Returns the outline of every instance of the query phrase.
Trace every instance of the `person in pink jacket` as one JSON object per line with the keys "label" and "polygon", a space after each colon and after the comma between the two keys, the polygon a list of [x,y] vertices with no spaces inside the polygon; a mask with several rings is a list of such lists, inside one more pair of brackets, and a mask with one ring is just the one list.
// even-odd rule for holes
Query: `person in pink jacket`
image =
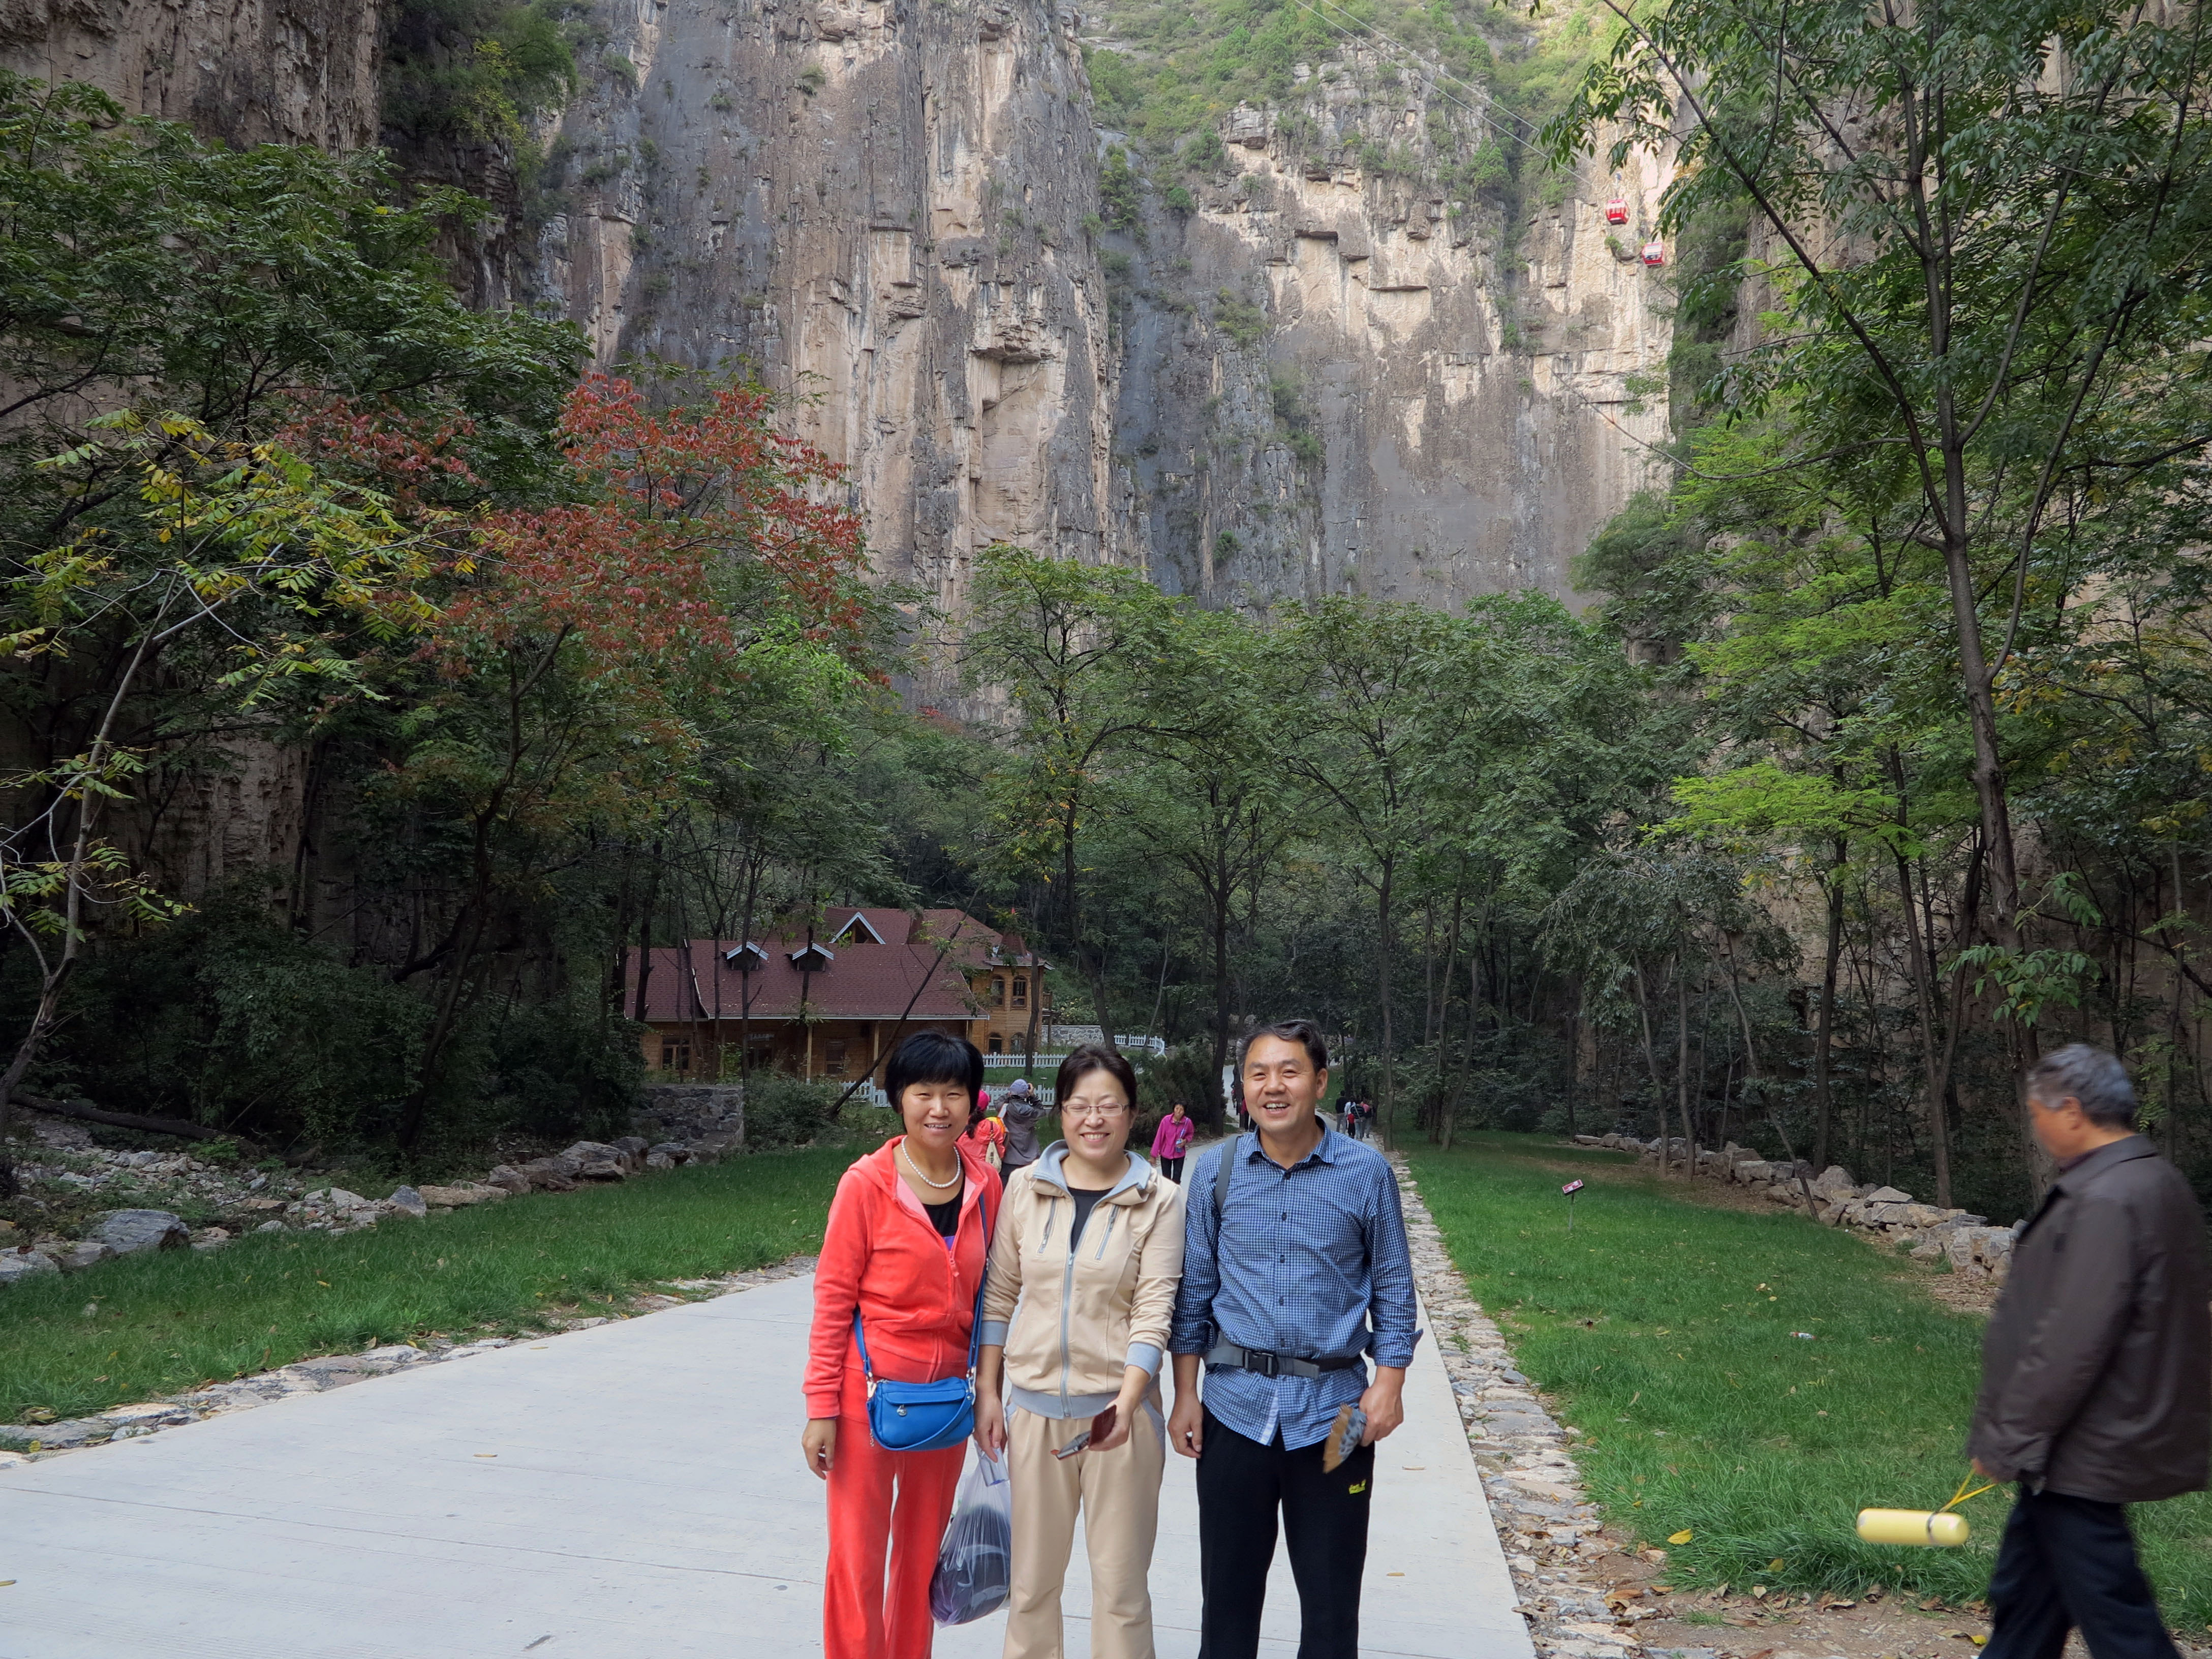
{"label": "person in pink jacket", "polygon": [[1152,1152],[1164,1175],[1180,1185],[1187,1148],[1194,1133],[1194,1121],[1189,1117],[1182,1102],[1173,1103],[1170,1115],[1162,1119],[1153,1139]]}

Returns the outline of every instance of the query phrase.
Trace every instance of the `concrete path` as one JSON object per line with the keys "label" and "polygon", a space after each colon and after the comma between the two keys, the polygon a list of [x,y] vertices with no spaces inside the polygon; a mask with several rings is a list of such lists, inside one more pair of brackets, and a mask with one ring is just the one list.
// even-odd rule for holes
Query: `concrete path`
{"label": "concrete path", "polygon": [[[529,1653],[544,1659],[776,1659],[818,1652],[823,1498],[796,1455],[798,1386],[811,1280],[803,1278],[48,1460],[0,1474],[1,1659],[481,1659]],[[1382,1447],[1364,1604],[1363,1653],[1436,1659],[1532,1659],[1532,1650],[1442,1365],[1426,1342],[1407,1388],[1408,1423]],[[1171,1455],[1154,1576],[1160,1659],[1190,1659],[1196,1651],[1196,1528],[1192,1464]],[[1285,1659],[1296,1651],[1296,1598],[1279,1551],[1263,1653]],[[935,1652],[947,1659],[997,1659],[1004,1618],[940,1633]],[[1090,1599],[1079,1539],[1067,1605],[1079,1613]],[[1069,1619],[1070,1656],[1088,1656],[1085,1621]]]}

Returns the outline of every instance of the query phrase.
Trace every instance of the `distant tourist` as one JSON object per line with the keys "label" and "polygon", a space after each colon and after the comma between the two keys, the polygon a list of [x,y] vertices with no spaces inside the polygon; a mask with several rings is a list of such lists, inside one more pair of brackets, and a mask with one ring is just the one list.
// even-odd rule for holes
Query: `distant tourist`
{"label": "distant tourist", "polygon": [[964,1441],[935,1451],[890,1451],[875,1443],[867,1418],[868,1377],[922,1383],[965,1373],[1000,1184],[975,1142],[962,1139],[984,1072],[980,1052],[963,1038],[929,1030],[907,1036],[890,1057],[884,1085],[903,1121],[904,1133],[851,1165],[841,1180],[830,1207],[814,1285],[814,1312],[804,1386],[808,1419],[801,1442],[808,1470],[828,1481],[829,1553],[824,1589],[823,1651],[828,1659],[924,1659],[933,1638],[928,1588],[963,1461]]}
{"label": "distant tourist", "polygon": [[1011,1084],[1002,1102],[1000,1115],[1006,1132],[1002,1172],[1006,1176],[1037,1161],[1040,1151],[1035,1127],[1046,1108],[1026,1077]]}
{"label": "distant tourist", "polygon": [[[1360,1596],[1375,1468],[1373,1446],[1402,1422],[1401,1389],[1419,1336],[1411,1258],[1395,1175],[1381,1155],[1329,1129],[1318,1113],[1328,1081],[1327,1045],[1311,1022],[1294,1020],[1261,1028],[1244,1044],[1242,1074],[1245,1107],[1259,1127],[1201,1158],[1188,1185],[1186,1251],[1171,1341],[1176,1391],[1168,1437],[1177,1452],[1197,1459],[1202,1601],[1200,1652],[1208,1659],[1255,1659],[1268,1572],[1279,1527],[1285,1534],[1301,1601],[1300,1659],[1357,1659]],[[1356,1449],[1333,1469],[1324,1469],[1324,1445],[1340,1413],[1355,1405],[1366,1419]],[[1370,1382],[1364,1357],[1371,1352],[1376,1371]]]}
{"label": "distant tourist", "polygon": [[995,1170],[1002,1168],[1007,1132],[1004,1124],[994,1112],[977,1118],[973,1132],[974,1138],[983,1151],[988,1164]]}
{"label": "distant tourist", "polygon": [[[1136,1117],[1136,1077],[1123,1055],[1087,1044],[1069,1054],[1059,1070],[1054,1097],[1064,1135],[1011,1182],[991,1260],[978,1382],[977,1441],[990,1450],[1008,1452],[1014,1522],[1006,1659],[1058,1659],[1063,1652],[1062,1591],[1079,1510],[1086,1539],[1091,1587],[1088,1650],[1097,1659],[1154,1659],[1149,1577],[1164,1460],[1164,1431],[1158,1382],[1183,1261],[1183,1193],[1126,1147]],[[1011,1408],[1001,1401],[1001,1376],[1011,1387]]]}
{"label": "distant tourist", "polygon": [[1194,1133],[1194,1122],[1186,1111],[1183,1103],[1174,1102],[1169,1115],[1162,1119],[1153,1136],[1152,1151],[1162,1172],[1171,1181],[1181,1184],[1187,1149]]}
{"label": "distant tourist", "polygon": [[2020,1483],[1989,1589],[1993,1626],[1984,1659],[2057,1659],[2070,1629],[2078,1628],[2094,1659],[2172,1659],[2177,1651],[2137,1559],[2124,1506],[2203,1489],[2212,1477],[2212,1276],[2208,1276],[2204,1223],[2186,1180],[2134,1128],[2136,1099],[2121,1062],[2109,1053],[2078,1043],[2053,1051],[2032,1067],[2026,1080],[2032,1130],[2061,1171],[2016,1244],[2012,1267],[1985,1334],[1982,1384],[1967,1447],[1976,1470],[1988,1479]]}

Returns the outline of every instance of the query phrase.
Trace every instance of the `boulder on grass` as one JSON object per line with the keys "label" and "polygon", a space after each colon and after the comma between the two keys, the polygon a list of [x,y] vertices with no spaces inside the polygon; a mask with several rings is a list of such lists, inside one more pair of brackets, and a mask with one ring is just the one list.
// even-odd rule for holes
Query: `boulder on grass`
{"label": "boulder on grass", "polygon": [[521,1169],[510,1164],[502,1164],[492,1169],[486,1176],[486,1184],[513,1195],[527,1194],[532,1188],[532,1178]]}
{"label": "boulder on grass", "polygon": [[520,1172],[526,1179],[530,1188],[540,1191],[564,1192],[573,1190],[576,1184],[578,1165],[572,1160],[562,1157],[536,1159],[520,1166]]}
{"label": "boulder on grass", "polygon": [[87,1237],[121,1254],[190,1246],[191,1231],[179,1217],[171,1212],[148,1209],[126,1209],[106,1212],[97,1218]]}
{"label": "boulder on grass", "polygon": [[616,1146],[602,1143],[580,1141],[565,1151],[562,1157],[574,1165],[576,1178],[587,1181],[618,1181],[626,1177],[630,1167],[624,1153]]}
{"label": "boulder on grass", "polygon": [[19,1247],[0,1252],[0,1285],[46,1274],[58,1273],[60,1269],[51,1258],[39,1252]]}
{"label": "boulder on grass", "polygon": [[423,1185],[418,1190],[425,1203],[432,1208],[461,1208],[483,1203],[503,1201],[509,1194],[503,1187],[470,1182],[453,1185]]}
{"label": "boulder on grass", "polygon": [[428,1206],[422,1193],[411,1186],[404,1185],[396,1188],[386,1201],[394,1211],[418,1218],[427,1216]]}

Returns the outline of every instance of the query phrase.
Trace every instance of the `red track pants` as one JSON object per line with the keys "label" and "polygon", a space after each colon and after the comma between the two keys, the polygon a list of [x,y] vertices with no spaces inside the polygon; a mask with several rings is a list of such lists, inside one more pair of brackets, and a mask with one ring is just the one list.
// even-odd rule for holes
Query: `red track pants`
{"label": "red track pants", "polygon": [[865,1386],[856,1364],[846,1372],[834,1461],[827,1484],[830,1550],[825,1581],[823,1632],[825,1659],[928,1659],[933,1638],[928,1589],[963,1463],[965,1444],[933,1452],[886,1453],[873,1443],[865,1413]]}

